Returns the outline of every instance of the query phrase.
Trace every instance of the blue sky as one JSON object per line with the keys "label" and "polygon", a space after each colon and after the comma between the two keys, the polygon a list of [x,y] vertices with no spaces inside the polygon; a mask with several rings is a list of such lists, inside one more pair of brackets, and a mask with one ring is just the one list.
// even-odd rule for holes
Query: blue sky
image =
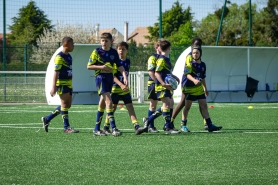
{"label": "blue sky", "polygon": [[[36,6],[46,14],[48,19],[54,24],[58,22],[66,24],[82,24],[86,25],[91,24],[91,25],[100,24],[100,29],[115,28],[122,33],[124,32],[124,22],[129,22],[129,28],[128,33],[131,33],[136,27],[143,26],[151,26],[158,20],[159,14],[159,0],[139,0],[135,1],[127,0],[107,0],[103,1],[89,0],[35,0]],[[186,0],[179,0],[185,10],[189,6],[190,6],[194,15],[194,19],[200,20],[220,7],[224,5],[224,0],[196,0],[192,1]],[[12,24],[11,18],[17,16],[19,9],[28,4],[29,0],[6,0],[6,22],[8,26]],[[162,0],[162,11],[169,10],[176,0]],[[3,0],[0,3],[0,33],[3,33]],[[261,6],[266,6],[267,0],[252,0],[252,3],[256,3]],[[229,0],[240,5],[249,1],[247,0]]]}

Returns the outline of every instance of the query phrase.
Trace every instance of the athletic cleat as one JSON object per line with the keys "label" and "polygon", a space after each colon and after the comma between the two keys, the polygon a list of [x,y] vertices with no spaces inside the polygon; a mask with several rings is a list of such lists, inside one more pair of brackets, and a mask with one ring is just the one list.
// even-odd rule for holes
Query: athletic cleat
{"label": "athletic cleat", "polygon": [[204,126],[204,130],[208,130],[208,125],[205,124]]}
{"label": "athletic cleat", "polygon": [[79,131],[78,130],[74,130],[74,129],[69,127],[66,129],[64,129],[64,132],[67,133],[79,133]]}
{"label": "athletic cleat", "polygon": [[117,128],[113,128],[112,132],[112,136],[116,136],[114,137],[119,136],[122,134]]}
{"label": "athletic cleat", "polygon": [[143,127],[139,127],[135,130],[135,134],[138,135],[139,135],[145,132],[148,132],[148,128],[146,127],[147,128]]}
{"label": "athletic cleat", "polygon": [[148,128],[149,124],[148,122],[148,118],[146,117],[143,118],[144,128]]}
{"label": "athletic cleat", "polygon": [[160,131],[155,128],[157,127],[151,127],[153,128],[149,128],[148,131],[149,132],[154,133],[158,133]]}
{"label": "athletic cleat", "polygon": [[181,126],[181,130],[180,128],[181,131],[186,133],[191,131],[189,130],[188,129],[186,126]]}
{"label": "athletic cleat", "polygon": [[218,131],[222,129],[222,126],[217,126],[213,124],[212,123],[210,127],[208,127],[208,132]]}
{"label": "athletic cleat", "polygon": [[48,132],[48,127],[50,123],[50,121],[49,123],[46,119],[46,117],[42,117],[41,120],[43,124],[43,127],[46,132]]}
{"label": "athletic cleat", "polygon": [[103,129],[103,133],[107,135],[113,134],[112,133],[110,129],[109,129]]}
{"label": "athletic cleat", "polygon": [[106,134],[101,130],[97,130],[99,131],[94,131],[93,134],[95,136],[106,136]]}
{"label": "athletic cleat", "polygon": [[171,129],[180,133],[181,131],[180,130],[175,128],[174,126],[173,128]]}
{"label": "athletic cleat", "polygon": [[166,135],[171,134],[178,134],[181,132],[177,131],[173,130],[174,129],[166,128],[165,130],[165,134],[168,134]]}

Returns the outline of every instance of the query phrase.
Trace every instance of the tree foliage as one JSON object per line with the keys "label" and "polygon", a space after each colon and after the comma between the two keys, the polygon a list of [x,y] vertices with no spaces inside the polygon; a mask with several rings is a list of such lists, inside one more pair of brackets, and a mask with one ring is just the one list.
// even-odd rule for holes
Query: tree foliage
{"label": "tree foliage", "polygon": [[8,37],[11,44],[36,44],[36,39],[42,34],[44,29],[48,29],[51,30],[53,26],[51,25],[51,21],[47,19],[47,17],[42,10],[41,10],[36,6],[35,2],[31,0],[27,5],[27,6],[23,7],[19,10],[18,17],[13,17],[12,20],[13,24],[9,26],[11,33]]}
{"label": "tree foliage", "polygon": [[75,43],[84,44],[88,44],[95,43],[94,37],[92,36],[95,32],[96,31],[92,29],[93,26],[89,24],[86,26],[81,25],[81,24],[72,25],[66,24],[58,23],[55,25],[55,29],[51,30],[45,29],[44,30],[43,32],[36,41],[37,45],[33,47],[33,53],[30,59],[31,63],[48,63],[52,56],[60,45],[61,40],[62,41],[63,37],[68,36],[73,38],[74,42]]}
{"label": "tree foliage", "polygon": [[[245,46],[249,45],[249,2],[239,6],[235,3],[230,3],[227,8],[229,10],[223,20],[219,41],[218,45],[233,46]],[[252,10],[252,40],[253,46],[278,46],[278,0],[268,0],[267,6],[261,10],[257,10],[257,4],[252,4],[251,8]],[[210,14],[197,24],[196,29],[196,35],[201,38],[202,38],[205,45],[215,45],[217,35],[220,22],[219,17],[221,11],[222,13],[222,8],[215,11],[214,14]]]}
{"label": "tree foliage", "polygon": [[[191,12],[191,8],[189,6],[188,8],[184,10],[182,6],[183,5],[178,2],[180,1],[176,1],[172,6],[172,8],[162,13],[162,34],[163,38],[168,38],[172,36],[174,34],[178,32],[181,26],[182,25],[188,23],[186,22],[191,22],[192,18]],[[153,27],[152,26],[148,27],[148,29],[150,36],[146,36],[147,40],[148,38],[150,42],[152,42],[156,41],[159,37],[159,22],[155,23]]]}

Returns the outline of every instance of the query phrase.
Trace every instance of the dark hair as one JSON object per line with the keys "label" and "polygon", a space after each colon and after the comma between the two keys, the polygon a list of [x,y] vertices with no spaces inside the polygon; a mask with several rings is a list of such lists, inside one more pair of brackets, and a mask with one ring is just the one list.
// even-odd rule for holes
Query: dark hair
{"label": "dark hair", "polygon": [[164,39],[161,39],[160,42],[160,47],[162,51],[166,51],[170,46],[171,48],[171,44],[168,40]]}
{"label": "dark hair", "polygon": [[69,42],[73,42],[73,39],[70,37],[64,37],[62,40],[62,44],[68,43]]}
{"label": "dark hair", "polygon": [[[194,38],[192,41],[191,45],[194,46],[192,45],[197,45],[201,47],[202,45],[202,40],[199,38]],[[197,42],[196,44],[194,43]]]}
{"label": "dark hair", "polygon": [[108,39],[112,41],[112,37],[111,33],[105,32],[101,34],[100,38],[103,39]]}
{"label": "dark hair", "polygon": [[128,50],[129,45],[128,44],[127,42],[121,42],[117,44],[117,48],[120,46],[124,47],[123,46]]}

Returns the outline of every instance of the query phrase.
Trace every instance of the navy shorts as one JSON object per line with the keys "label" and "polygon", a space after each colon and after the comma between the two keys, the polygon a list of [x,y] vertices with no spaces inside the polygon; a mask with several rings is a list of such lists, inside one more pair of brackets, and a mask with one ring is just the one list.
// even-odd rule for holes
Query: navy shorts
{"label": "navy shorts", "polygon": [[154,83],[148,86],[148,95],[147,99],[158,100],[157,95],[155,92],[155,84]]}
{"label": "navy shorts", "polygon": [[132,102],[132,98],[130,93],[124,95],[120,95],[116,93],[112,93],[111,96],[111,97],[113,104],[118,104],[121,99],[124,103],[125,104],[133,103]]}
{"label": "navy shorts", "polygon": [[98,75],[97,75],[95,80],[97,89],[98,89],[98,93],[99,95],[103,94],[107,92],[111,93],[113,84],[113,74],[111,73],[103,73]]}
{"label": "navy shorts", "polygon": [[69,88],[71,87],[64,85],[60,85],[62,86],[56,86],[56,91],[58,95],[67,94],[65,93],[70,93],[71,96],[72,94],[72,88]]}
{"label": "navy shorts", "polygon": [[197,100],[202,99],[206,99],[206,98],[205,94],[200,95],[196,96],[192,95],[188,95],[186,96],[186,100],[196,101]]}
{"label": "navy shorts", "polygon": [[165,97],[170,97],[168,98],[172,99],[172,95],[173,95],[171,91],[167,89],[162,91],[157,92],[157,96],[158,100],[160,100]]}

